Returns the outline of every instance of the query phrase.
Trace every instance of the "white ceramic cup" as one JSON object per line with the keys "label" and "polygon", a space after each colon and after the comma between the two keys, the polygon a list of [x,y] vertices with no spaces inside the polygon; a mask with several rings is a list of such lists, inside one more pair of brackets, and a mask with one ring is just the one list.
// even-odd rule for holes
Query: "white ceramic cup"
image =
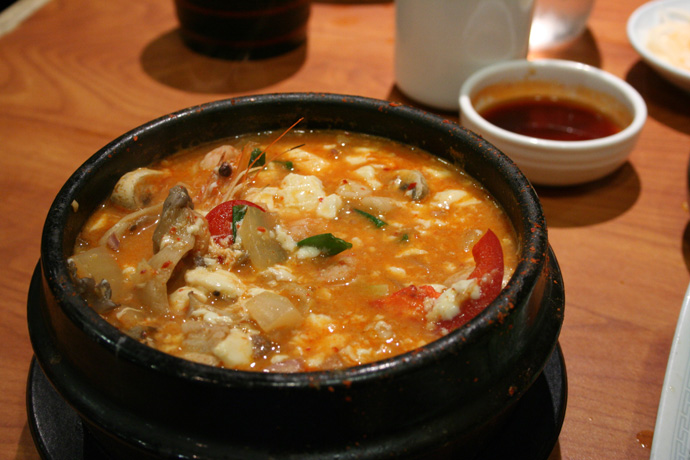
{"label": "white ceramic cup", "polygon": [[530,37],[530,50],[541,50],[561,46],[571,42],[580,36],[586,28],[588,19],[595,0],[537,0],[534,12]]}
{"label": "white ceramic cup", "polygon": [[396,28],[395,73],[398,88],[410,98],[432,107],[445,110],[457,110],[459,91],[464,80],[477,70],[495,62],[527,57],[534,0],[396,0]]}

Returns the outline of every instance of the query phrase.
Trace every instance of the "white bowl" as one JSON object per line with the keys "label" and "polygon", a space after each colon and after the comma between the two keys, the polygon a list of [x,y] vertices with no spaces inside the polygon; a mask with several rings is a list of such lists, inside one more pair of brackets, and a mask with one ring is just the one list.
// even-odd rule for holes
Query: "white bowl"
{"label": "white bowl", "polygon": [[[635,144],[647,117],[647,108],[640,94],[624,81],[600,69],[572,61],[545,59],[534,61],[521,60],[498,63],[480,70],[466,80],[460,91],[460,120],[462,125],[480,135],[510,157],[534,184],[557,186],[581,184],[601,178],[613,172],[625,163]],[[490,123],[478,113],[483,107],[502,99],[514,99],[525,95],[522,91],[533,95],[535,91],[568,99],[581,100],[606,111],[617,118],[625,117],[626,126],[620,132],[599,139],[576,141],[548,140],[514,133]],[[497,84],[506,84],[510,90],[501,95],[488,99],[479,92]]]}
{"label": "white bowl", "polygon": [[[653,53],[648,49],[647,42],[650,30],[662,22],[666,12],[676,10],[686,13],[690,18],[690,0],[659,0],[644,4],[632,13],[627,23],[627,33],[630,43],[648,65],[663,77],[685,91],[690,92],[690,71],[675,65]],[[688,27],[690,28],[690,21]]]}
{"label": "white bowl", "polygon": [[687,459],[686,455],[690,450],[690,440],[687,427],[687,415],[690,399],[690,285],[685,294],[675,331],[667,364],[658,410],[651,451],[650,460]]}

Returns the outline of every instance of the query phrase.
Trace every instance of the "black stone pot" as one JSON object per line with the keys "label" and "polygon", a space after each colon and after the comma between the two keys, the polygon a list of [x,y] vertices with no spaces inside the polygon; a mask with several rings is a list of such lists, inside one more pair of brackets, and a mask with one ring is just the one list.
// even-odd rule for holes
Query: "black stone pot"
{"label": "black stone pot", "polygon": [[[48,214],[42,239],[41,262],[43,285],[40,302],[29,302],[29,330],[37,361],[56,390],[76,410],[99,441],[119,458],[250,459],[396,458],[421,456],[435,451],[458,450],[468,455],[482,444],[539,375],[555,347],[563,319],[564,293],[560,271],[548,244],[546,226],[538,198],[529,182],[509,159],[479,137],[440,117],[398,104],[352,96],[317,94],[276,94],[225,100],[195,107],[154,120],[114,140],[83,164],[63,186]],[[191,146],[242,133],[284,129],[303,116],[300,129],[336,128],[382,136],[422,148],[456,163],[485,185],[502,205],[515,226],[520,242],[519,264],[509,284],[483,313],[461,328],[421,349],[383,361],[339,371],[290,374],[268,374],[219,369],[178,359],[138,343],[102,320],[75,292],[66,264],[80,227],[96,207],[107,198],[118,178],[124,173]]]}

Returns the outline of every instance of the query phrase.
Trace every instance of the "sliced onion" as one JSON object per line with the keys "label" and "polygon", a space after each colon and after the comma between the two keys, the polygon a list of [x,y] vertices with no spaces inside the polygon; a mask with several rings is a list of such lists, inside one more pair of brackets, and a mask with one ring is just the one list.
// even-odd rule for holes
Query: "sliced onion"
{"label": "sliced onion", "polygon": [[163,313],[167,311],[169,307],[167,288],[167,283],[180,260],[190,251],[194,244],[193,238],[181,239],[173,244],[164,247],[147,261],[141,261],[137,269],[137,273],[145,280],[139,292],[141,300],[152,310],[159,313]]}
{"label": "sliced onion", "polygon": [[136,222],[143,217],[151,217],[155,219],[162,209],[164,203],[160,203],[139,210],[126,215],[106,232],[99,241],[99,245],[106,245],[111,238],[115,235],[116,238],[121,238],[127,229],[131,227]]}
{"label": "sliced onion", "polygon": [[167,285],[158,278],[155,271],[150,264],[146,260],[142,260],[138,265],[135,274],[132,279],[138,289],[138,296],[143,305],[147,306],[152,311],[159,313],[164,313],[168,308]]}
{"label": "sliced onion", "polygon": [[113,299],[117,301],[122,292],[123,278],[122,271],[112,255],[108,251],[105,247],[100,246],[75,255],[71,257],[77,269],[77,275],[81,278],[92,278],[97,284],[106,279],[110,285]]}
{"label": "sliced onion", "polygon": [[282,328],[288,328],[296,326],[302,322],[302,316],[289,299],[278,294],[269,291],[265,291],[247,300],[246,306],[250,316],[265,332],[269,332],[275,329]]}
{"label": "sliced onion", "polygon": [[275,220],[272,214],[253,207],[248,207],[244,217],[237,232],[240,238],[242,245],[248,253],[251,263],[258,270],[263,270],[276,264],[284,262],[287,258],[287,253],[275,237]]}

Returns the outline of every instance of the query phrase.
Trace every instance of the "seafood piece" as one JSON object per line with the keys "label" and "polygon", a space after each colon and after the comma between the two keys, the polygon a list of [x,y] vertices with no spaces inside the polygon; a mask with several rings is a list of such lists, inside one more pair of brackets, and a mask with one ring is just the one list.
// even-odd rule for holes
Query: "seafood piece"
{"label": "seafood piece", "polygon": [[129,210],[136,210],[141,209],[148,205],[151,199],[154,187],[150,180],[166,175],[167,172],[145,168],[139,168],[125,174],[120,178],[115,186],[110,199],[114,203]]}
{"label": "seafood piece", "polygon": [[407,170],[403,169],[398,171],[397,175],[394,181],[395,186],[401,190],[413,200],[417,201],[422,199],[428,195],[429,189],[427,182],[422,173],[412,170]]}

